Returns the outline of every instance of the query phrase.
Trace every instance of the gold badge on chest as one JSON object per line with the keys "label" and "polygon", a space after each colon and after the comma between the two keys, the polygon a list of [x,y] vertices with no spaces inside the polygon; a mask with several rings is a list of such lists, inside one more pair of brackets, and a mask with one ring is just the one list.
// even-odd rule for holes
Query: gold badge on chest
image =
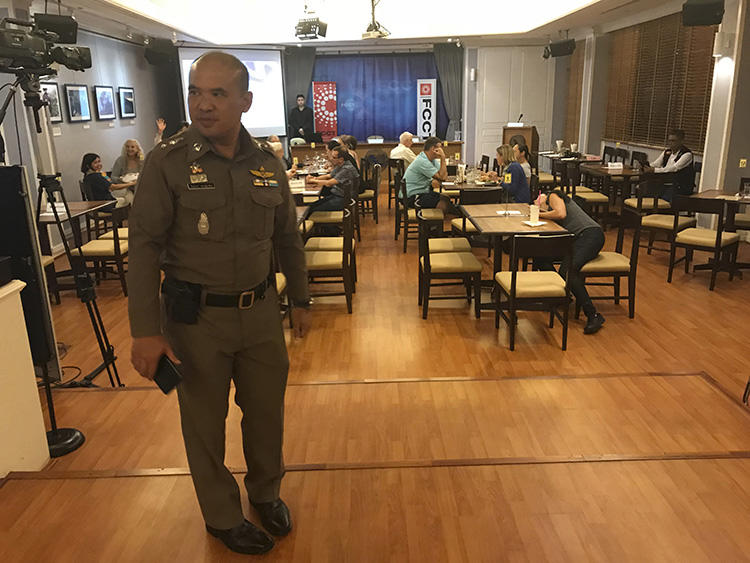
{"label": "gold badge on chest", "polygon": [[197,229],[200,235],[208,235],[210,228],[210,226],[207,214],[205,212],[201,212],[197,225]]}
{"label": "gold badge on chest", "polygon": [[262,166],[257,170],[250,169],[251,176],[254,176],[252,183],[253,186],[258,187],[278,187],[278,181],[274,179],[275,175],[273,171],[266,171],[264,167]]}
{"label": "gold badge on chest", "polygon": [[208,178],[200,164],[196,162],[190,163],[190,184],[204,184],[208,182]]}

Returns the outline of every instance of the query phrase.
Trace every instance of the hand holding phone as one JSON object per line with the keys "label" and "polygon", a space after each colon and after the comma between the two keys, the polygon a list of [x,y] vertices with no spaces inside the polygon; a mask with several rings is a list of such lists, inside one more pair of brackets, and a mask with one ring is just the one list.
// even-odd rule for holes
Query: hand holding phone
{"label": "hand holding phone", "polygon": [[166,355],[162,355],[159,361],[154,380],[165,395],[167,394],[173,389],[182,381],[182,375],[178,366]]}

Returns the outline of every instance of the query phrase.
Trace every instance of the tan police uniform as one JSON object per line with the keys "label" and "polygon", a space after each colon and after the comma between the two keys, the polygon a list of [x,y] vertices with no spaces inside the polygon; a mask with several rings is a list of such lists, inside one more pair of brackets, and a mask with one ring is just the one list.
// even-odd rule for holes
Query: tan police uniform
{"label": "tan police uniform", "polygon": [[[224,465],[225,429],[230,381],[235,381],[235,400],[243,411],[242,428],[244,452],[248,468],[245,483],[249,497],[255,504],[278,499],[282,470],[283,405],[288,363],[277,294],[272,284],[260,300],[245,291],[263,286],[269,277],[274,246],[287,281],[289,298],[300,301],[309,299],[304,251],[296,223],[296,209],[281,162],[242,128],[237,156],[230,160],[216,154],[194,126],[185,132],[160,144],[148,155],[138,185],[134,205],[129,220],[129,315],[133,338],[164,334],[183,365],[183,382],[177,387],[183,435],[194,485],[206,524],[226,530],[243,522],[239,490],[233,477]],[[160,313],[160,268],[167,278],[202,285],[196,323],[186,324]],[[210,306],[207,302],[217,296],[231,300],[232,306]]]}

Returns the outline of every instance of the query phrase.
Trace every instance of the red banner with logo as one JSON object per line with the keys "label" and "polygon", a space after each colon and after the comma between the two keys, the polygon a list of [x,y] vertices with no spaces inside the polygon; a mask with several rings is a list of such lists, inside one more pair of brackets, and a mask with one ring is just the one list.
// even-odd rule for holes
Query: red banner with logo
{"label": "red banner with logo", "polygon": [[315,132],[320,133],[324,143],[337,136],[337,99],[336,82],[313,82],[312,85]]}

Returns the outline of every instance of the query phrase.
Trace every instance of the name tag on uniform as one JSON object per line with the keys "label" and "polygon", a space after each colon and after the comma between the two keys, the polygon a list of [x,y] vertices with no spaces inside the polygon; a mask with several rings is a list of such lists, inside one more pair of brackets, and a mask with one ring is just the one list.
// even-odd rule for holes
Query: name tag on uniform
{"label": "name tag on uniform", "polygon": [[207,181],[207,178],[201,179],[204,181],[198,181],[194,182],[191,176],[191,182],[187,186],[189,191],[202,190],[215,190],[215,185]]}
{"label": "name tag on uniform", "polygon": [[510,173],[505,173],[504,176],[504,183],[511,183],[512,181],[512,174]]}

